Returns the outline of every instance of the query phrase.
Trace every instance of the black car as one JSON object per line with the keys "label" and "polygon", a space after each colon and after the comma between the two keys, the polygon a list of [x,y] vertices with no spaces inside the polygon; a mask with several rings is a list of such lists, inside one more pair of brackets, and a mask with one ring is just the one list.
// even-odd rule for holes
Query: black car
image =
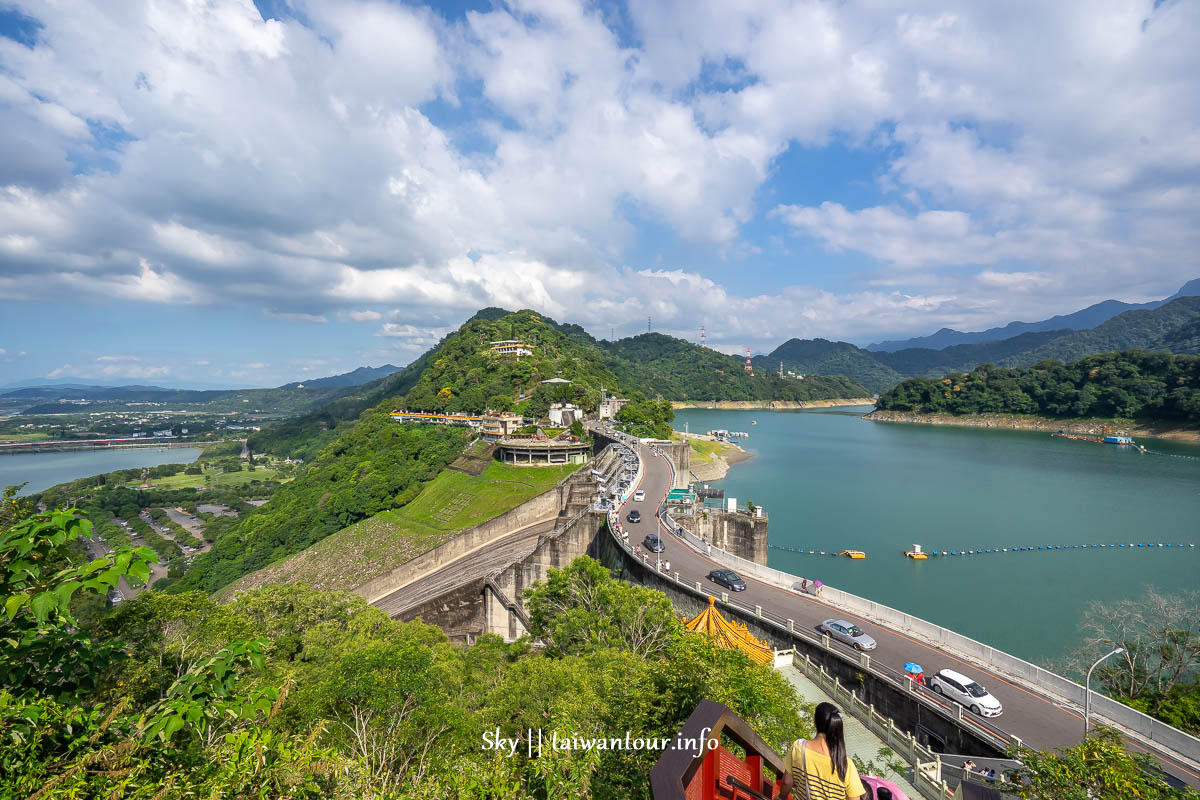
{"label": "black car", "polygon": [[657,553],[665,552],[665,545],[657,534],[652,533],[645,538],[643,543],[650,552]]}
{"label": "black car", "polygon": [[629,511],[627,519],[630,523],[640,523],[641,518],[640,511],[636,509]]}
{"label": "black car", "polygon": [[745,581],[738,576],[732,570],[726,569],[717,569],[710,572],[707,576],[708,579],[727,588],[731,591],[742,591],[747,588]]}

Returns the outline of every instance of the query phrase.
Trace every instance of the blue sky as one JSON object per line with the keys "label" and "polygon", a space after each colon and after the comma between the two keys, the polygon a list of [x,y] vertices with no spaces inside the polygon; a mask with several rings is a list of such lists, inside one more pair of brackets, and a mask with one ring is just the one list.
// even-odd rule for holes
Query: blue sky
{"label": "blue sky", "polygon": [[549,0],[417,4],[379,0],[157,0],[72,4],[70,14],[30,0],[0,0],[0,383],[42,376],[183,385],[269,385],[381,363],[405,364],[482,306],[531,307],[604,336],[654,329],[695,340],[701,323],[720,349],[766,351],[794,335],[865,343],[952,327],[970,330],[1073,311],[1106,298],[1140,301],[1165,297],[1200,272],[1200,10],[1185,2],[871,3],[681,0],[626,5]]}

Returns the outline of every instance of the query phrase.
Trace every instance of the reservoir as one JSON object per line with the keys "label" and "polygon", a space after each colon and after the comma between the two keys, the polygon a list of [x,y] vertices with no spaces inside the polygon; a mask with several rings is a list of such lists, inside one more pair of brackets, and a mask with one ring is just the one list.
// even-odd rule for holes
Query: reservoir
{"label": "reservoir", "polygon": [[[1078,624],[1088,604],[1139,598],[1148,586],[1169,594],[1200,589],[1200,458],[1200,448],[1158,440],[1139,440],[1150,449],[1173,455],[1141,454],[1132,449],[1053,438],[1045,433],[873,422],[859,419],[869,408],[793,411],[677,410],[674,427],[700,433],[718,428],[751,433],[737,442],[754,456],[733,466],[725,480],[715,483],[744,508],[748,500],[764,507],[770,519],[769,566],[849,591],[934,622],[1031,661],[1051,666],[1082,639]],[[951,556],[916,562],[901,555],[916,542],[927,551],[1034,546],[1034,551]],[[1037,551],[1036,546],[1122,543],[1127,547]],[[839,552],[844,549],[866,550],[866,560],[806,554],[808,550]],[[1136,548],[1136,543],[1196,543],[1197,548]]]}
{"label": "reservoir", "polygon": [[83,450],[66,452],[39,452],[0,456],[0,488],[26,482],[22,495],[40,491],[55,485],[94,475],[121,469],[136,468],[178,463],[191,463],[200,456],[202,450],[195,448],[139,448]]}

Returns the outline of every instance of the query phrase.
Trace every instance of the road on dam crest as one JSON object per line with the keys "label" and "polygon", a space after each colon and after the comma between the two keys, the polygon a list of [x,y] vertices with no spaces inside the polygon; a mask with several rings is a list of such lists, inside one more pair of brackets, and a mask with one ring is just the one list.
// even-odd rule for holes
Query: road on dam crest
{"label": "road on dam crest", "polygon": [[[793,619],[798,629],[806,626],[815,632],[823,619],[840,618],[856,623],[877,642],[877,649],[870,652],[871,660],[903,673],[902,664],[914,661],[924,666],[927,676],[947,667],[975,679],[1004,705],[1003,715],[988,722],[1014,735],[1035,749],[1054,749],[1076,745],[1081,741],[1083,724],[1082,710],[1060,705],[1057,701],[898,631],[892,630],[832,606],[815,597],[802,596],[742,575],[748,587],[735,598],[744,605],[758,605],[784,619]],[[671,562],[671,571],[679,573],[681,579],[706,586],[718,597],[725,588],[706,579],[711,569],[724,567],[692,550],[661,523],[657,513],[671,487],[672,471],[665,456],[643,444],[639,449],[645,469],[640,488],[646,492],[642,502],[629,501],[621,507],[622,529],[628,534],[630,546],[642,543],[646,535],[657,531],[668,549],[657,557]],[[1200,786],[1200,774],[1166,754],[1127,739],[1127,746],[1156,754],[1171,773],[1192,786]],[[641,514],[641,523],[629,523],[627,514],[636,508]],[[964,709],[964,718],[969,722],[973,715]],[[952,701],[936,698],[949,707]]]}

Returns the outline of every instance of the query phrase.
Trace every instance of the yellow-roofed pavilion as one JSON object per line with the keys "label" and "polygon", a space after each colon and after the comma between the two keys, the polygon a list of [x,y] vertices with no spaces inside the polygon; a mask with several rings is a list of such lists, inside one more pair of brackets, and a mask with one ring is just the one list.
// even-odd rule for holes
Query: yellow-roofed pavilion
{"label": "yellow-roofed pavilion", "polygon": [[715,607],[715,598],[710,595],[708,607],[693,619],[682,618],[681,621],[688,630],[705,633],[712,637],[720,647],[741,650],[757,663],[770,664],[774,659],[774,653],[771,647],[750,634],[745,624],[726,620]]}

